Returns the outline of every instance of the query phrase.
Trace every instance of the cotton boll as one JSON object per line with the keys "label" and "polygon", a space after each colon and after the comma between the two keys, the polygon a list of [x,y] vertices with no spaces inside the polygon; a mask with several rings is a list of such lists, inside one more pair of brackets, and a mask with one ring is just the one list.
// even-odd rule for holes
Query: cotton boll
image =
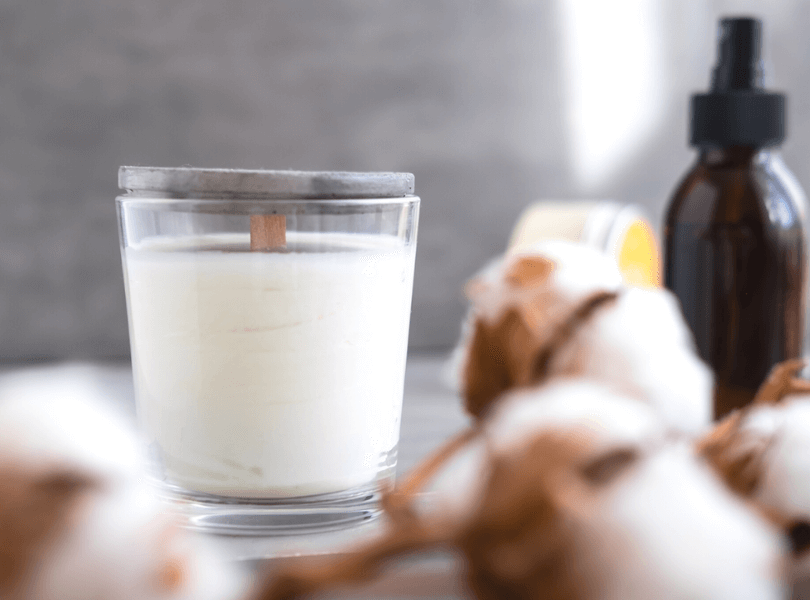
{"label": "cotton boll", "polygon": [[457,355],[467,411],[479,418],[494,400],[510,389],[536,386],[555,376],[586,377],[611,385],[619,392],[651,404],[664,418],[670,429],[695,436],[709,427],[714,383],[710,369],[696,356],[693,341],[674,297],[665,290],[623,289],[620,274],[612,258],[591,248],[565,242],[542,242],[525,253],[510,255],[490,266],[470,284],[468,294],[473,302],[463,344]]}
{"label": "cotton boll", "polygon": [[790,580],[795,583],[810,577],[810,477],[810,396],[804,393],[796,394],[790,391],[807,387],[807,381],[793,380],[794,373],[801,367],[800,361],[786,361],[776,366],[758,393],[756,403],[727,417],[699,443],[700,450],[731,489],[757,507],[780,528],[791,546],[789,569]]}
{"label": "cotton boll", "polygon": [[[561,334],[558,328],[573,316],[586,321],[590,312],[610,301],[621,286],[621,276],[612,260],[593,249],[563,242],[548,242],[538,248],[548,252],[549,256],[537,253],[511,255],[487,269],[467,285],[467,292],[472,304],[459,364],[461,386],[467,411],[479,418],[497,397],[509,389],[528,386],[539,382],[543,375],[537,373],[539,355]],[[587,306],[583,314],[579,314],[583,303]]]}
{"label": "cotton boll", "polygon": [[551,240],[538,243],[521,252],[497,258],[481,269],[468,284],[466,290],[472,304],[462,327],[461,338],[448,363],[445,378],[450,387],[461,391],[464,387],[464,373],[468,357],[469,344],[478,319],[496,321],[506,308],[526,301],[527,295],[535,305],[541,306],[548,319],[559,319],[566,313],[569,306],[582,300],[590,294],[600,290],[619,290],[622,285],[621,273],[611,257],[589,246],[563,241]]}
{"label": "cotton boll", "polygon": [[513,392],[502,399],[485,424],[486,437],[494,457],[515,456],[544,435],[563,436],[584,448],[580,457],[569,466],[572,473],[581,473],[582,465],[599,463],[600,457],[618,457],[614,467],[608,458],[604,487],[556,503],[569,509],[570,515],[562,511],[557,518],[569,522],[573,553],[569,567],[593,583],[586,595],[601,600],[638,600],[651,598],[703,600],[784,598],[783,543],[777,531],[725,488],[720,480],[698,459],[686,441],[668,441],[666,424],[653,408],[589,380],[557,380],[535,390]]}
{"label": "cotton boll", "polygon": [[652,405],[672,429],[694,435],[704,432],[710,424],[712,407],[713,377],[711,372],[695,353],[691,335],[682,319],[678,305],[673,296],[665,290],[629,289],[621,294],[614,305],[599,312],[575,334],[574,338],[555,356],[550,369],[551,373],[582,375],[609,384],[622,393],[644,400]]}
{"label": "cotton boll", "polygon": [[103,598],[107,600],[235,600],[241,597],[245,588],[244,576],[225,562],[208,541],[181,528],[176,514],[145,487],[133,485],[120,487],[96,497],[74,516],[73,526],[56,539],[42,561],[47,566],[40,571],[33,584],[29,598],[33,600],[82,600],[88,598]]}
{"label": "cotton boll", "polygon": [[147,478],[143,446],[131,427],[104,399],[92,368],[70,365],[56,368],[41,368],[0,378],[0,506],[0,597],[6,591],[19,600],[75,600],[94,598],[109,600],[193,599],[222,600],[239,598],[245,587],[243,575],[226,563],[206,541],[182,529],[175,509],[157,497]]}
{"label": "cotton boll", "polygon": [[762,478],[757,497],[761,502],[799,520],[810,521],[810,398],[802,400],[786,401],[784,405],[771,407],[763,407],[753,411],[746,421],[744,431],[756,432],[761,435],[770,435],[770,447],[766,454]]}
{"label": "cotton boll", "polygon": [[602,600],[639,600],[653,598],[664,600],[760,600],[785,598],[782,557],[786,549],[778,532],[728,491],[711,472],[696,459],[691,448],[681,444],[673,444],[641,461],[622,483],[608,493],[601,503],[595,528],[607,528],[610,534],[600,538],[594,536],[594,545],[587,551],[599,553],[612,568],[600,596]]}
{"label": "cotton boll", "polygon": [[483,492],[479,510],[458,540],[468,559],[471,586],[478,598],[541,597],[551,600],[646,600],[650,598],[669,600],[775,600],[785,596],[782,541],[776,529],[726,489],[685,442],[623,443],[610,448],[598,428],[572,423],[565,427],[543,431],[504,452],[493,455],[492,473]]}
{"label": "cotton boll", "polygon": [[[764,447],[759,465],[760,475],[751,498],[782,521],[790,538],[795,526],[802,527],[810,523],[810,396],[785,398],[784,403],[772,406],[759,406],[752,410],[741,426],[741,437],[760,441]],[[810,576],[810,547],[798,540],[793,540],[796,545],[794,549],[794,569],[796,576]]]}
{"label": "cotton boll", "polygon": [[12,461],[29,469],[47,468],[55,464],[80,467],[82,471],[103,479],[108,477],[129,478],[143,470],[145,464],[140,443],[125,420],[101,398],[92,368],[84,365],[66,365],[58,367],[33,369],[0,377],[0,460]]}
{"label": "cotton boll", "polygon": [[171,521],[162,513],[165,509],[147,487],[131,483],[101,490],[80,507],[72,517],[70,527],[59,534],[41,558],[42,565],[32,583],[29,598],[33,600],[48,600],[52,599],[77,600],[88,597],[109,598],[157,597],[159,578],[158,557],[165,549],[155,547],[154,539]]}
{"label": "cotton boll", "polygon": [[[751,406],[748,410],[734,414],[721,423],[712,435],[716,438],[722,429],[724,434],[716,440],[711,451],[704,450],[717,469],[728,481],[731,486],[771,512],[786,524],[799,521],[810,522],[810,396],[788,396],[777,404],[764,404]],[[743,488],[732,480],[741,470],[737,465],[744,463],[750,466],[747,471],[749,484]],[[710,446],[704,441],[704,448]]]}

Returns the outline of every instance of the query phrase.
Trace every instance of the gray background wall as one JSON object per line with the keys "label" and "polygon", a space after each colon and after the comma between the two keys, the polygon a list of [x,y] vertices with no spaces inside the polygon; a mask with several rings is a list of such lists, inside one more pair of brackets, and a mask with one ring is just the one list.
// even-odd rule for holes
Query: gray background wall
{"label": "gray background wall", "polygon": [[[0,361],[64,357],[126,357],[128,346],[114,207],[117,167],[122,164],[175,166],[411,171],[423,200],[411,335],[413,349],[444,349],[455,342],[464,308],[462,282],[489,258],[502,250],[522,208],[536,198],[611,198],[644,204],[657,225],[669,192],[692,159],[686,141],[688,93],[705,88],[714,54],[714,28],[717,14],[751,12],[766,18],[766,49],[772,84],[790,94],[790,134],[784,156],[806,188],[810,187],[810,36],[810,5],[794,0],[767,3],[696,0],[616,0],[631,15],[637,5],[648,12],[642,29],[651,35],[637,56],[655,56],[654,77],[635,91],[602,87],[614,103],[626,97],[643,109],[647,94],[656,107],[643,132],[622,147],[622,159],[596,177],[582,168],[584,134],[571,117],[577,80],[570,69],[571,27],[587,35],[591,11],[601,2],[505,0],[500,1],[426,0],[409,2],[210,0],[54,0],[39,2],[0,0]],[[595,56],[613,46],[596,40],[589,50]],[[599,117],[607,122],[614,118],[608,103]]]}

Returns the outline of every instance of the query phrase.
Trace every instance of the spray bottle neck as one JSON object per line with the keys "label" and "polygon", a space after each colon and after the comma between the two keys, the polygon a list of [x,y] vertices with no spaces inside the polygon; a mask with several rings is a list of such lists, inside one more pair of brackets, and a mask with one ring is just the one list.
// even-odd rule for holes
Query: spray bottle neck
{"label": "spray bottle neck", "polygon": [[742,145],[722,146],[708,146],[701,148],[699,156],[699,162],[703,165],[713,167],[747,167],[756,164],[768,161],[774,152],[778,152],[776,148]]}

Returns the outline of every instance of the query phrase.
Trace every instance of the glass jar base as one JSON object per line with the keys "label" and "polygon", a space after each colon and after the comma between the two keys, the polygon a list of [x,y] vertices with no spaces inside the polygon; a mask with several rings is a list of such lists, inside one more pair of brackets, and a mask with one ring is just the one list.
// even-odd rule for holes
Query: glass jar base
{"label": "glass jar base", "polygon": [[226,497],[188,491],[178,487],[160,482],[159,486],[163,495],[179,509],[186,519],[184,525],[189,528],[215,534],[243,536],[262,536],[299,535],[324,532],[354,527],[369,522],[381,514],[380,503],[381,487],[379,482],[335,493],[280,499],[262,499]]}

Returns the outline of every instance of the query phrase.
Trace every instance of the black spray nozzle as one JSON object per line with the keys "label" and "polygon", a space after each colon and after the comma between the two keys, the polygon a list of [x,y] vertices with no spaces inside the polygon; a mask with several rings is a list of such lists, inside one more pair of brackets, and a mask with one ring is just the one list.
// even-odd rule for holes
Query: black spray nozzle
{"label": "black spray nozzle", "polygon": [[730,90],[751,90],[762,89],[763,83],[763,72],[761,55],[762,35],[762,24],[760,20],[752,18],[725,18],[720,21],[718,41],[718,58],[714,73],[712,84],[712,91],[720,92]]}
{"label": "black spray nozzle", "polygon": [[719,24],[718,59],[713,73],[711,90],[707,93],[693,95],[692,102],[691,143],[697,146],[726,146],[739,145],[757,147],[778,145],[785,137],[785,95],[766,91],[763,87],[762,48],[762,22],[756,18],[722,18]]}

